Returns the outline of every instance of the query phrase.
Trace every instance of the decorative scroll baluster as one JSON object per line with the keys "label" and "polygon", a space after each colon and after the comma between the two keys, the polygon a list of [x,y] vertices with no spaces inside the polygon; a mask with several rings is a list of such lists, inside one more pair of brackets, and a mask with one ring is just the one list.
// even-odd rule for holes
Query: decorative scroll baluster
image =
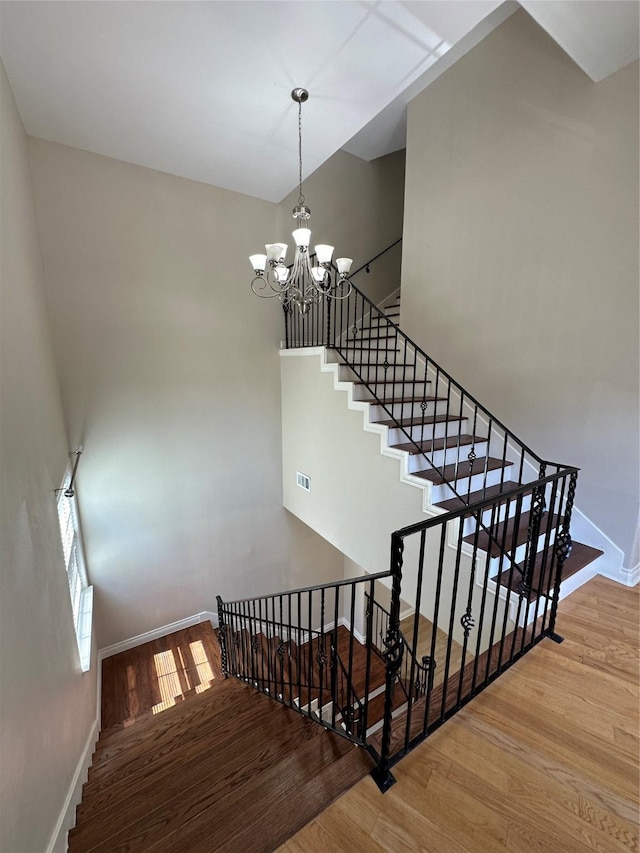
{"label": "decorative scroll baluster", "polygon": [[577,471],[570,475],[567,497],[565,506],[562,530],[557,536],[554,548],[556,556],[556,574],[551,606],[548,636],[558,643],[563,642],[563,638],[555,632],[555,627],[563,566],[572,549],[572,542],[570,532],[570,524],[575,494],[577,479]]}
{"label": "decorative scroll baluster", "polygon": [[[522,578],[517,587],[521,600],[527,601],[531,588],[537,552],[537,548],[542,517],[545,511],[544,486],[537,486],[533,492],[529,527],[528,525],[525,564]],[[539,480],[544,479],[547,466],[543,463],[540,467]]]}
{"label": "decorative scroll baluster", "polygon": [[229,676],[228,668],[226,644],[226,628],[223,604],[221,596],[217,596],[217,604],[219,625],[218,630],[218,640],[220,645],[221,661],[221,667],[225,678]]}
{"label": "decorative scroll baluster", "polygon": [[400,597],[402,577],[404,542],[400,536],[392,534],[391,559],[392,586],[389,625],[386,639],[384,656],[386,665],[384,718],[380,761],[379,766],[372,771],[373,776],[380,788],[385,792],[395,781],[390,771],[389,757],[390,752],[392,714],[392,701],[395,678],[402,664],[404,642],[399,629]]}

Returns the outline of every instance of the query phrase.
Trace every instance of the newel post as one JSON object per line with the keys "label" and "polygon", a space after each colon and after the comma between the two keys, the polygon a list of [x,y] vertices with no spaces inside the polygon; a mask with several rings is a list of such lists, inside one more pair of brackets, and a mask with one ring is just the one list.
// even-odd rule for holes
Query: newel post
{"label": "newel post", "polygon": [[555,628],[563,566],[572,549],[572,542],[570,534],[570,524],[578,474],[575,470],[570,475],[567,496],[564,513],[562,529],[560,533],[556,535],[554,550],[556,554],[556,574],[553,595],[551,601],[551,608],[549,626],[546,634],[557,643],[563,642],[563,637],[555,633]]}
{"label": "newel post", "polygon": [[384,656],[386,668],[384,717],[380,761],[378,767],[372,771],[372,776],[383,793],[396,781],[390,771],[390,755],[393,690],[397,674],[401,666],[404,648],[404,644],[400,630],[400,600],[404,543],[403,539],[398,533],[392,534],[391,555],[392,588],[391,593],[390,615],[387,636],[384,641],[385,649]]}
{"label": "newel post", "polygon": [[218,621],[219,625],[218,630],[218,636],[221,652],[221,665],[224,676],[226,679],[228,676],[228,667],[226,641],[226,626],[224,618],[223,602],[221,596],[217,596]]}

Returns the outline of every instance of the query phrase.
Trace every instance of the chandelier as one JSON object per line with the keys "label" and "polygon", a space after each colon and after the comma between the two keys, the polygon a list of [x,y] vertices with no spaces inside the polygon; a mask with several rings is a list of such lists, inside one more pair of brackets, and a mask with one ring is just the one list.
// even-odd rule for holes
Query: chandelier
{"label": "chandelier", "polygon": [[313,254],[309,251],[311,232],[307,226],[311,211],[305,204],[305,199],[302,188],[302,103],[308,100],[309,94],[305,88],[294,88],[290,96],[298,105],[298,158],[299,162],[298,201],[293,210],[293,217],[296,222],[296,227],[292,234],[295,245],[293,262],[289,267],[285,263],[288,244],[278,242],[265,245],[266,254],[251,255],[249,259],[255,274],[250,286],[256,295],[262,298],[278,297],[286,309],[293,310],[294,304],[302,314],[306,314],[311,305],[319,304],[323,298],[342,299],[347,298],[351,292],[351,283],[348,278],[352,262],[351,258],[338,258],[332,265],[333,246],[322,244],[315,245]]}

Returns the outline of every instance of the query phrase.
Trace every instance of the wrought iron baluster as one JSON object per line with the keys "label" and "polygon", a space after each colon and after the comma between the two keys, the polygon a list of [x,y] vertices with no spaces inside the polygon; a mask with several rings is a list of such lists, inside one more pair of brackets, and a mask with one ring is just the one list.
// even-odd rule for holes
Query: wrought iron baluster
{"label": "wrought iron baluster", "polygon": [[385,660],[386,664],[384,717],[380,761],[379,766],[371,772],[381,790],[386,790],[393,784],[395,780],[390,771],[390,754],[392,711],[392,700],[395,678],[401,666],[403,653],[403,643],[399,628],[400,596],[402,575],[404,540],[395,532],[392,536],[391,557],[392,587],[388,636],[386,640]]}
{"label": "wrought iron baluster", "polygon": [[554,631],[557,617],[557,611],[563,567],[572,550],[572,542],[570,532],[570,524],[575,494],[577,479],[577,471],[570,474],[562,530],[556,537],[554,548],[556,556],[556,572],[554,590],[551,605],[551,613],[548,632],[548,636],[556,642],[561,643],[564,639]]}

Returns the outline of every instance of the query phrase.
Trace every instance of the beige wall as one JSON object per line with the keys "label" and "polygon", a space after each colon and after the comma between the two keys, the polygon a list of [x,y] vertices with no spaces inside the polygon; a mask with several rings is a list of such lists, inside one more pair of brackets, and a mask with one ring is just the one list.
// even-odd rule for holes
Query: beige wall
{"label": "beige wall", "polygon": [[79,474],[81,506],[91,579],[95,586],[98,638],[102,647],[204,610],[216,610],[216,594],[232,599],[342,576],[342,556],[282,508],[279,358],[282,313],[275,302],[260,302],[250,291],[249,251],[273,232],[277,206],[256,199],[44,141],[30,139],[30,153],[56,356],[71,445],[85,445]]}
{"label": "beige wall", "polygon": [[[353,258],[353,272],[402,236],[404,192],[404,150],[368,162],[343,151],[339,151],[303,182],[303,190],[307,206],[311,209],[310,227],[312,231],[312,247],[316,242],[335,245],[334,258],[347,256]],[[396,248],[372,266],[370,275],[362,272],[354,278],[354,283],[376,304],[400,286],[400,270],[401,252]],[[291,213],[298,197],[297,189],[284,199],[278,207],[278,239],[289,243],[289,259],[294,244],[289,235],[295,226]]]}
{"label": "beige wall", "polygon": [[402,326],[476,397],[542,456],[581,467],[576,504],[625,552],[627,568],[639,559],[631,550],[638,513],[638,66],[636,62],[600,83],[592,83],[523,11],[514,15],[413,101],[409,107],[404,240]]}
{"label": "beige wall", "polygon": [[54,489],[60,484],[68,462],[68,450],[57,378],[54,368],[27,153],[27,142],[3,66],[0,62],[1,157],[0,334],[0,461],[2,485],[0,492],[1,554],[0,625],[0,729],[2,736],[0,751],[0,850],[10,853],[33,853],[47,849],[96,715],[96,664],[89,673],[81,673],[57,520]]}

